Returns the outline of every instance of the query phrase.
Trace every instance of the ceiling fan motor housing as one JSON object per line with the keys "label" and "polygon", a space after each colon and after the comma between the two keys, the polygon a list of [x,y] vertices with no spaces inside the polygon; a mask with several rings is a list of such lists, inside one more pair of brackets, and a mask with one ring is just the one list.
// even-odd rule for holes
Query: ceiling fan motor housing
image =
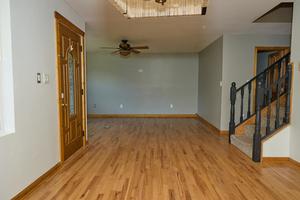
{"label": "ceiling fan motor housing", "polygon": [[122,42],[119,46],[121,49],[126,50],[130,50],[131,47],[130,46],[128,43],[128,40],[122,40]]}

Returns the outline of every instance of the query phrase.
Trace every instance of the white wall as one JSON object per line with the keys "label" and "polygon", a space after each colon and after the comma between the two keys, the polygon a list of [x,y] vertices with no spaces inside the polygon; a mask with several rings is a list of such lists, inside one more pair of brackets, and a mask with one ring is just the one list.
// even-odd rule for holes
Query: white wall
{"label": "white wall", "polygon": [[294,78],[293,87],[292,114],[291,118],[292,122],[291,121],[290,142],[290,156],[291,158],[300,162],[300,123],[299,124],[300,118],[300,64],[300,25],[299,27],[300,21],[300,1],[296,0],[295,2],[294,0],[294,14],[293,23],[292,38],[292,42],[291,53],[292,51],[291,59],[294,64]]}
{"label": "white wall", "polygon": [[[222,91],[222,105],[221,128],[223,130],[228,130],[229,119],[230,109],[230,92],[231,82],[236,82],[238,87],[245,83],[249,79],[253,78],[254,74],[253,68],[254,66],[254,59],[255,47],[260,46],[290,46],[290,35],[223,35],[223,69],[222,73],[223,77],[222,84],[223,82]],[[237,108],[237,114],[239,111]]]}
{"label": "white wall", "polygon": [[221,98],[222,90],[220,84],[222,77],[223,48],[223,38],[221,37],[199,53],[199,70],[198,93],[198,114],[219,129],[221,125]]}
{"label": "white wall", "polygon": [[2,0],[0,3],[0,112],[0,137],[4,135],[13,133],[15,131],[14,108],[13,102],[14,102],[13,90],[14,88],[12,83],[13,81],[12,58],[12,50],[11,31],[10,8],[10,4],[8,0]]}
{"label": "white wall", "polygon": [[[64,1],[58,0],[28,0],[24,1],[16,0],[10,0],[11,4],[12,41],[14,82],[16,133],[0,138],[0,200],[8,200],[19,192],[60,161],[59,149],[58,117],[56,83],[56,63],[55,28],[54,11],[57,10],[68,18],[79,27],[84,30],[85,26],[84,22]],[[44,72],[50,74],[50,83],[47,85],[36,85],[36,72]]]}
{"label": "white wall", "polygon": [[[88,53],[88,111],[89,114],[195,114],[197,111],[197,91],[198,69],[198,58],[197,54],[145,54],[137,55],[125,58],[107,53]],[[121,104],[125,105],[123,109],[119,108]],[[174,104],[174,108],[170,108],[170,104]],[[143,73],[138,71],[143,69]]]}
{"label": "white wall", "polygon": [[275,134],[274,136],[263,142],[262,147],[262,156],[265,157],[290,157],[290,127],[288,127],[284,129],[279,133]]}

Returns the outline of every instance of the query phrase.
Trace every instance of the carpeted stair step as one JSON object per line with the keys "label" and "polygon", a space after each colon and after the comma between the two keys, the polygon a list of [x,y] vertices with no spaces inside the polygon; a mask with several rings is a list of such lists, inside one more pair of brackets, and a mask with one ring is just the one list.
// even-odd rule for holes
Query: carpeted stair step
{"label": "carpeted stair step", "polygon": [[[252,150],[253,140],[253,136],[255,132],[255,126],[254,124],[252,125],[246,125],[244,129],[244,134],[242,135],[232,135],[231,138],[231,143],[241,150],[243,152],[250,157],[252,157]],[[267,116],[262,116],[261,127],[261,135],[262,137],[266,136]],[[276,111],[275,107],[274,109],[272,108],[271,114],[270,125],[271,131],[275,130]],[[279,117],[280,115],[280,124],[284,123],[283,122],[285,111],[284,107],[281,107]]]}
{"label": "carpeted stair step", "polygon": [[231,138],[231,144],[233,144],[235,146],[251,158],[252,156],[252,145],[253,141],[252,141],[253,139],[252,138],[245,135],[232,135]]}

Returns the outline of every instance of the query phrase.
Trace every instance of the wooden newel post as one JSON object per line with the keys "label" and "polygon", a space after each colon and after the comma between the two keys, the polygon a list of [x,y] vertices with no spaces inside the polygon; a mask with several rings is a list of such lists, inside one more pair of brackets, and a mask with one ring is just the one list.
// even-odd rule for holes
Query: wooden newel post
{"label": "wooden newel post", "polygon": [[231,85],[230,93],[230,97],[231,109],[230,114],[229,131],[229,143],[231,143],[231,135],[234,135],[235,133],[235,110],[236,94],[236,84],[234,81]]}
{"label": "wooden newel post", "polygon": [[260,162],[261,158],[261,103],[260,99],[262,96],[264,92],[264,88],[262,87],[262,83],[260,80],[257,85],[256,98],[256,117],[255,128],[255,132],[253,136],[253,145],[252,160],[256,162]]}
{"label": "wooden newel post", "polygon": [[290,109],[291,93],[292,76],[292,68],[291,64],[288,64],[287,69],[287,86],[286,103],[285,114],[284,121],[285,123],[289,123],[290,119]]}

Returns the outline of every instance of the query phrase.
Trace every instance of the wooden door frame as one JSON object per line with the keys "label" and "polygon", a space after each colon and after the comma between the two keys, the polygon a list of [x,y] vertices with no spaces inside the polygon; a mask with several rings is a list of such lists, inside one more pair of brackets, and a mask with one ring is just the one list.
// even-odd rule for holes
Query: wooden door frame
{"label": "wooden door frame", "polygon": [[254,60],[253,75],[256,76],[257,74],[257,56],[259,51],[277,51],[286,49],[290,48],[289,49],[291,48],[288,46],[257,46],[256,48],[255,46],[254,56]]}
{"label": "wooden door frame", "polygon": [[85,54],[85,33],[79,28],[62,15],[56,11],[54,13],[56,24],[56,53],[57,65],[56,69],[57,83],[58,83],[57,88],[58,105],[59,115],[59,128],[60,150],[60,158],[62,162],[65,161],[64,152],[63,135],[62,118],[62,111],[60,93],[61,84],[62,84],[59,77],[60,77],[60,73],[59,66],[61,65],[60,60],[60,55],[57,53],[61,51],[59,34],[59,30],[58,25],[62,24],[81,37],[81,45],[83,49],[81,55],[82,64],[81,65],[81,74],[83,94],[82,97],[82,121],[84,134],[83,137],[83,147],[84,147],[88,144],[87,137],[87,115],[86,108],[87,110],[86,97],[86,75]]}
{"label": "wooden door frame", "polygon": [[[290,46],[256,46],[254,52],[254,59],[253,72],[254,78],[257,74],[257,56],[259,51],[276,51],[283,50],[289,48],[290,50]],[[252,86],[253,90],[254,94],[256,90],[256,84],[253,84]],[[256,99],[255,94],[252,99],[252,102],[256,102]],[[255,112],[255,106],[253,106],[252,111]]]}

